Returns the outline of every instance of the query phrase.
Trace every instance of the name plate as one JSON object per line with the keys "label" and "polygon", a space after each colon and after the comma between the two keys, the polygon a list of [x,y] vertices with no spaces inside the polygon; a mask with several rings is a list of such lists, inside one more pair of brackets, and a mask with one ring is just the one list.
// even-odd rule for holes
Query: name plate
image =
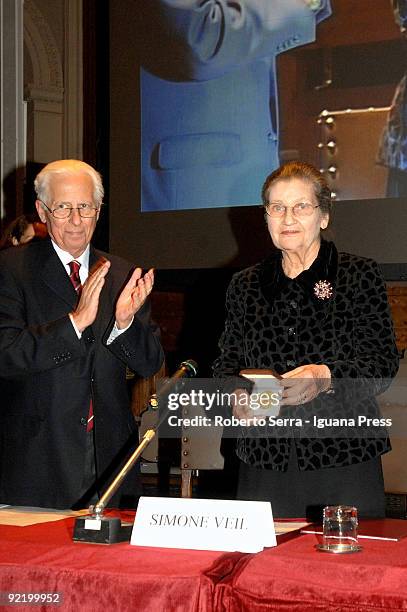
{"label": "name plate", "polygon": [[270,502],[203,499],[148,497],[140,497],[131,538],[131,545],[188,549],[226,551],[236,551],[252,553],[259,552],[265,547],[277,546],[276,537],[271,506]]}

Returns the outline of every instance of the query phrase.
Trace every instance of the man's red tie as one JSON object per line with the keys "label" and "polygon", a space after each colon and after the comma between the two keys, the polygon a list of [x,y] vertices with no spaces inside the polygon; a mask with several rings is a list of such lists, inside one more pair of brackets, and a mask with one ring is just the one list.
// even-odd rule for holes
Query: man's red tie
{"label": "man's red tie", "polygon": [[[73,286],[79,297],[81,296],[82,286],[79,274],[79,271],[81,264],[75,260],[72,260],[69,264],[70,270],[70,274],[69,276]],[[93,429],[93,410],[92,397],[90,401],[88,417],[87,422],[87,433]]]}
{"label": "man's red tie", "polygon": [[81,264],[75,260],[69,262],[70,270],[70,279],[79,297],[80,295],[82,290],[82,286],[79,274],[79,271]]}

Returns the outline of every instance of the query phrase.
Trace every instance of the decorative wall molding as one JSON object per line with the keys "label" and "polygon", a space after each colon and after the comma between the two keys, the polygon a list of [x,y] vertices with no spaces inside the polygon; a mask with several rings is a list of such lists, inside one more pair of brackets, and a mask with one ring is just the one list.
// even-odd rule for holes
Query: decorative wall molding
{"label": "decorative wall molding", "polygon": [[82,15],[82,0],[59,0],[63,13],[63,40],[59,42],[63,48],[63,60],[56,39],[48,21],[38,8],[34,0],[25,0],[24,11],[24,41],[32,63],[33,77],[31,82],[25,84],[25,96],[28,103],[28,132],[30,141],[28,145],[28,154],[33,161],[44,162],[58,158],[82,158],[83,146],[83,122]]}
{"label": "decorative wall molding", "polygon": [[27,84],[28,89],[34,88],[38,93],[41,89],[52,91],[60,92],[62,100],[63,88],[63,73],[61,57],[54,35],[48,23],[36,5],[34,0],[25,0],[24,5],[24,42],[27,48],[33,67],[33,84]]}
{"label": "decorative wall molding", "polygon": [[25,98],[27,102],[27,160],[45,163],[51,160],[63,157],[63,106],[64,96],[63,73],[61,55],[55,37],[49,24],[37,6],[34,0],[25,0],[24,7],[24,42],[32,64],[32,82],[25,82]]}

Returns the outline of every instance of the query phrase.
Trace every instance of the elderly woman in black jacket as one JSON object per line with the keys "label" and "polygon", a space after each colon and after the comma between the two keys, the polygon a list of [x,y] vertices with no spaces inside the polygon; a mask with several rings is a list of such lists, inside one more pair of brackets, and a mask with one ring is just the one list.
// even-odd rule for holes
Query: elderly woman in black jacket
{"label": "elderly woman in black jacket", "polygon": [[[274,427],[268,434],[249,435],[250,427],[238,441],[237,452],[240,462],[238,498],[271,501],[275,517],[316,516],[314,511],[325,505],[345,504],[357,506],[362,516],[384,516],[384,490],[380,455],[391,448],[385,431],[359,427],[358,417],[380,418],[375,396],[383,391],[398,370],[398,357],[384,283],[377,264],[371,260],[344,253],[338,253],[333,243],[321,239],[321,231],[328,226],[332,203],[330,191],[321,173],[308,163],[291,162],[282,166],[266,178],[262,193],[266,221],[275,249],[265,261],[235,274],[227,291],[227,320],[220,341],[220,355],[214,363],[214,376],[221,378],[239,375],[243,369],[271,369],[282,376],[280,414],[294,416],[310,426],[286,428],[277,435]],[[236,401],[233,407],[234,417],[249,419],[254,416],[244,379],[237,378],[234,387]],[[331,417],[349,417],[347,422],[355,427],[329,428]],[[311,435],[321,430],[312,427],[315,417],[327,425],[325,434]]]}

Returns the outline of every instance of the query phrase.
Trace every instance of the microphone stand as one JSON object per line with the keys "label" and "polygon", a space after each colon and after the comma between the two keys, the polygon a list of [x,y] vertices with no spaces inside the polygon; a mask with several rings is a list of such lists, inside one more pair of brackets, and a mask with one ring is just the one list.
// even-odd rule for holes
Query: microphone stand
{"label": "microphone stand", "polygon": [[[121,524],[120,518],[114,517],[104,517],[103,512],[108,502],[117,490],[144,450],[154,438],[160,426],[168,416],[168,407],[163,412],[156,425],[145,432],[140,443],[110,484],[97,503],[89,507],[90,516],[76,518],[74,527],[73,540],[91,543],[104,543],[108,544],[126,541],[130,540],[133,524]],[[155,401],[155,409],[159,408],[159,400],[166,395],[176,382],[183,377],[194,377],[197,372],[197,364],[192,360],[184,361],[174,375],[164,384]],[[150,407],[154,406],[150,399]]]}

